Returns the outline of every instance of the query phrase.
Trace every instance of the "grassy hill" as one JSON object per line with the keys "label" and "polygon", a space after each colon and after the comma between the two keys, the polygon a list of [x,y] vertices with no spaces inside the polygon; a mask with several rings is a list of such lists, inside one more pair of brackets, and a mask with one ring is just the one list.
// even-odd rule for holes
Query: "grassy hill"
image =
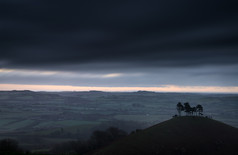
{"label": "grassy hill", "polygon": [[96,152],[95,155],[99,155],[103,154],[108,155],[114,155],[137,154],[135,155],[158,154],[166,155],[168,154],[175,155],[208,154],[230,154],[238,155],[238,129],[233,127],[211,119],[202,117],[177,117],[172,119],[153,126],[144,130],[137,132],[126,137]]}

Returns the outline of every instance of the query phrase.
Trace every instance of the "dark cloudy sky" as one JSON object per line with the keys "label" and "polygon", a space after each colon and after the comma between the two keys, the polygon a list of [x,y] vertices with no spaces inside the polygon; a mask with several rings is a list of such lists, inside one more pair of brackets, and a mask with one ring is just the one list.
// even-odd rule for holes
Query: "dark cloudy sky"
{"label": "dark cloudy sky", "polygon": [[197,1],[187,0],[122,0],[118,1],[106,0],[97,1],[91,0],[67,0],[0,0],[0,85],[6,89],[6,84],[13,84],[22,85],[22,89],[28,89],[23,85],[39,85],[87,87],[163,87],[167,86],[190,87],[227,87],[238,92],[238,1],[224,0],[201,0]]}

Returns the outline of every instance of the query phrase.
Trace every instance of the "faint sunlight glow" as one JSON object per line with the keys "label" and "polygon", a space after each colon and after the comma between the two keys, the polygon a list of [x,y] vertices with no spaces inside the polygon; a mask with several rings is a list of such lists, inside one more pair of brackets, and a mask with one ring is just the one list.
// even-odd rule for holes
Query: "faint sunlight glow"
{"label": "faint sunlight glow", "polygon": [[116,73],[111,73],[113,74],[108,74],[101,76],[105,78],[110,78],[119,77],[123,75],[124,74]]}
{"label": "faint sunlight glow", "polygon": [[0,90],[23,90],[42,91],[86,91],[95,90],[99,91],[116,92],[130,92],[142,90],[145,91],[164,92],[183,92],[212,93],[238,93],[238,87],[221,87],[213,86],[215,87],[207,86],[185,86],[167,85],[159,87],[97,87],[79,86],[59,85],[33,85],[13,84],[0,84]]}
{"label": "faint sunlight glow", "polygon": [[[48,71],[36,70],[32,70],[14,69],[6,69],[2,68],[1,70],[0,68],[0,75],[4,75],[13,76],[17,75],[22,76],[57,76],[62,77],[60,76],[74,78],[114,78],[124,76],[124,74],[120,73],[98,74],[87,73],[79,72],[59,71]],[[129,77],[132,74],[128,74]]]}
{"label": "faint sunlight glow", "polygon": [[0,73],[8,73],[8,74],[10,73],[24,75],[35,75],[33,74],[38,75],[46,75],[44,76],[54,75],[58,73],[59,72],[51,71],[43,71],[27,70],[22,70],[16,69],[18,70],[14,69],[0,69]]}

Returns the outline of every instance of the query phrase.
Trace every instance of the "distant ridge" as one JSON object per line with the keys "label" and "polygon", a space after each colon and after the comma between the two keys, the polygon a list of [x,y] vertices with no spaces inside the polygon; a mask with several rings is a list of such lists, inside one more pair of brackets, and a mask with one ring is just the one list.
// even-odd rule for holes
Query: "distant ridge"
{"label": "distant ridge", "polygon": [[157,92],[151,91],[146,91],[140,90],[135,92],[136,93],[155,93]]}
{"label": "distant ridge", "polygon": [[96,152],[95,155],[151,155],[155,154],[168,155],[214,155],[212,154],[221,155],[238,155],[238,129],[220,122],[208,118],[200,117],[189,117],[185,116],[183,117],[177,117],[167,121],[158,124],[146,129],[130,135]]}

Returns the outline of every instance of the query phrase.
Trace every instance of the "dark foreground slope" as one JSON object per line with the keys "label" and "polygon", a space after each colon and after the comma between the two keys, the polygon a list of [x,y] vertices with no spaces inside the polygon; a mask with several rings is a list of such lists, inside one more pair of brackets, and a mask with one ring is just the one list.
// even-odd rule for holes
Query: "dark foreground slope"
{"label": "dark foreground slope", "polygon": [[134,154],[138,155],[142,154],[144,155],[151,154],[160,154],[165,155],[169,154],[188,155],[195,154],[193,155],[202,154],[230,154],[238,155],[238,129],[227,125],[217,121],[211,119],[200,117],[177,117],[146,129],[131,135],[114,143],[109,146],[102,149],[94,154],[117,155]]}

